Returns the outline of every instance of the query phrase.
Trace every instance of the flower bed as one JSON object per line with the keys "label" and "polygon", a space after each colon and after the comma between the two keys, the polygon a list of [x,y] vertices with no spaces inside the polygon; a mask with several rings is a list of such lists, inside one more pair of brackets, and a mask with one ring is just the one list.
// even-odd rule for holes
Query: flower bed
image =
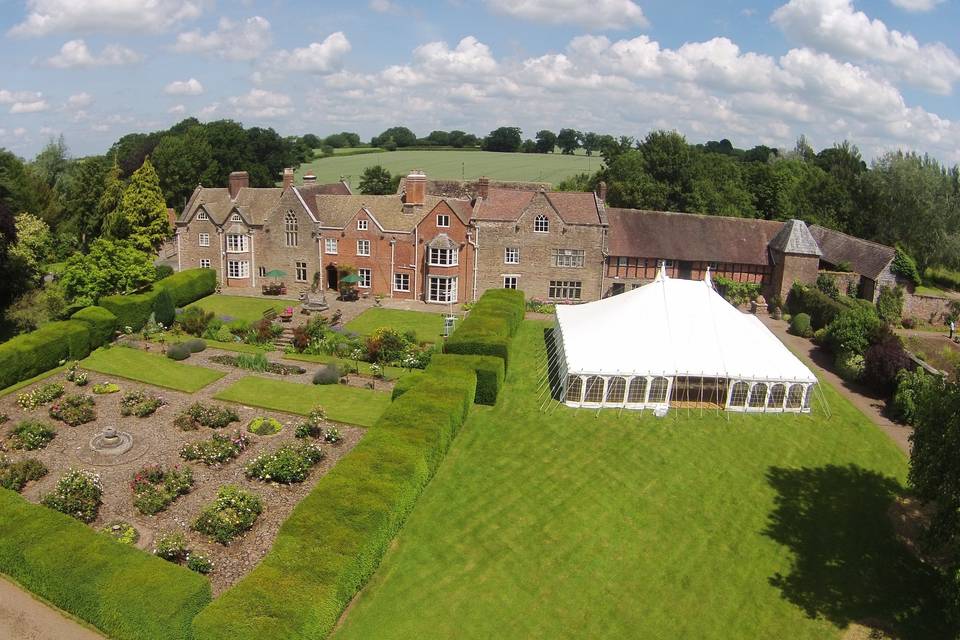
{"label": "flower bed", "polygon": [[185,445],[180,449],[180,456],[187,460],[200,462],[209,466],[218,465],[238,456],[249,445],[249,437],[239,431],[235,431],[231,437],[215,433],[210,440],[201,441]]}
{"label": "flower bed", "polygon": [[31,458],[22,459],[15,462],[4,456],[0,456],[0,487],[19,492],[29,481],[38,480],[47,474],[47,467],[38,460]]}
{"label": "flower bed", "polygon": [[72,394],[55,403],[50,407],[49,412],[50,416],[71,426],[75,426],[90,422],[96,419],[96,413],[93,408],[95,404],[93,398],[78,394]]}
{"label": "flower bed", "polygon": [[184,431],[195,430],[202,426],[217,429],[226,427],[233,422],[238,422],[240,418],[236,411],[231,408],[214,405],[205,405],[198,402],[191,405],[175,419],[175,426]]}
{"label": "flower bed", "polygon": [[226,544],[242,533],[250,529],[263,510],[262,500],[256,495],[238,488],[233,485],[224,485],[218,492],[216,500],[202,511],[193,524],[194,529],[209,536],[221,544]]}
{"label": "flower bed", "polygon": [[285,445],[273,452],[261,454],[248,463],[245,469],[247,477],[254,478],[259,480],[287,484],[304,481],[309,473],[310,469],[324,457],[325,453],[318,444],[302,443],[295,445]]}
{"label": "flower bed", "polygon": [[161,465],[156,464],[145,467],[135,473],[131,484],[134,494],[134,505],[142,514],[153,515],[166,509],[177,497],[189,493],[193,484],[193,477],[192,470],[188,467],[181,468],[177,467],[165,470]]}
{"label": "flower bed", "polygon": [[253,419],[248,426],[248,431],[255,434],[265,436],[275,435],[281,431],[283,427],[282,423],[275,419],[267,417],[260,416]]}
{"label": "flower bed", "polygon": [[103,491],[99,475],[89,471],[72,469],[60,478],[53,492],[44,496],[41,502],[46,506],[88,523],[96,519]]}
{"label": "flower bed", "polygon": [[23,409],[28,410],[32,410],[39,406],[46,404],[60,397],[64,394],[64,388],[62,384],[58,383],[48,383],[31,391],[18,394],[17,399],[17,404]]}
{"label": "flower bed", "polygon": [[276,363],[268,361],[263,354],[242,354],[238,356],[224,355],[218,355],[210,357],[210,361],[216,363],[250,370],[259,372],[263,372],[281,375],[295,375],[305,373],[305,369],[299,366]]}
{"label": "flower bed", "polygon": [[44,448],[55,437],[56,433],[51,426],[43,422],[31,420],[24,420],[20,422],[9,431],[11,445],[14,449],[23,450],[34,450]]}
{"label": "flower bed", "polygon": [[151,415],[161,406],[165,403],[163,398],[154,395],[141,390],[126,393],[120,400],[121,415],[125,416],[134,415],[138,417],[146,417]]}

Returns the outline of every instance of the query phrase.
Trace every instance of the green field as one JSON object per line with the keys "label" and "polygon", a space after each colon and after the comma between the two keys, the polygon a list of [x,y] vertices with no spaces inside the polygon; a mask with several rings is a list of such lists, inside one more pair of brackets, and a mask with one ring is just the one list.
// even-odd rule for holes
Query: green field
{"label": "green field", "polygon": [[327,385],[311,385],[253,376],[247,376],[213,396],[217,399],[235,402],[248,406],[252,406],[302,415],[306,415],[317,405],[323,406],[329,420],[362,426],[372,426],[390,403],[389,393],[337,384]]}
{"label": "green field", "polygon": [[418,342],[437,342],[441,339],[444,325],[443,314],[436,312],[426,312],[379,308],[370,308],[346,324],[345,328],[361,335],[370,335],[380,328],[387,327],[401,332],[412,331],[416,334]]}
{"label": "green field", "polygon": [[207,311],[215,313],[218,318],[227,317],[248,322],[253,322],[262,318],[264,312],[272,308],[279,312],[289,306],[297,306],[298,302],[290,300],[213,294],[192,303],[186,307],[200,307]]}
{"label": "green field", "polygon": [[191,393],[199,390],[224,376],[222,372],[199,366],[184,364],[162,356],[125,347],[99,348],[80,363],[82,367],[96,372],[116,376],[165,388]]}
{"label": "green field", "polygon": [[362,171],[367,167],[380,164],[394,174],[399,173],[404,175],[412,169],[422,169],[431,179],[475,179],[483,176],[502,181],[531,181],[557,183],[566,178],[579,173],[598,171],[603,161],[597,156],[589,157],[580,155],[503,153],[476,151],[446,151],[412,150],[360,155],[344,155],[318,159],[300,166],[295,173],[299,183],[305,173],[314,173],[320,183],[330,183],[338,181],[342,176],[348,180],[352,188],[356,191]]}
{"label": "green field", "polygon": [[542,325],[526,322],[513,343],[513,363],[498,406],[476,407],[370,584],[356,599],[335,639],[450,638],[838,638],[849,623],[873,620],[889,625],[893,638],[953,638],[939,613],[932,573],[897,541],[885,511],[906,478],[907,461],[892,442],[830,387],[823,388],[832,416],[714,414],[673,410],[664,420],[632,412],[577,410],[561,406],[547,414],[539,413],[537,361],[543,358]]}

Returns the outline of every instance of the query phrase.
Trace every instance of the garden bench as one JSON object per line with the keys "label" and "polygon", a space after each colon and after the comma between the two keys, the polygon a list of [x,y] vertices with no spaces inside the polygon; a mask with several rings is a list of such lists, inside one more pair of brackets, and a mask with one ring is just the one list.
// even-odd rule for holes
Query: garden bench
{"label": "garden bench", "polygon": [[278,315],[277,312],[273,307],[263,312],[262,318],[269,321],[272,321],[276,319]]}

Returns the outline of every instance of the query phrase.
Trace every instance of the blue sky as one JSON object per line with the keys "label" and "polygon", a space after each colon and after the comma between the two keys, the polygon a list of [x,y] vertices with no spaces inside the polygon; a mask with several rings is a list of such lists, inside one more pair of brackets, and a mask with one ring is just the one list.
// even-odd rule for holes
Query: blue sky
{"label": "blue sky", "polygon": [[189,115],[204,120],[230,118],[292,134],[356,131],[366,138],[393,124],[406,124],[422,136],[434,129],[462,129],[482,134],[499,125],[518,125],[531,138],[538,129],[568,127],[641,137],[654,128],[677,129],[695,142],[728,136],[739,147],[762,143],[787,148],[802,133],[818,148],[846,138],[859,145],[868,158],[893,148],[920,149],[952,164],[960,161],[960,104],[954,94],[960,84],[960,0],[781,0],[777,2],[654,0],[482,0],[302,2],[287,0],[0,0],[0,145],[29,158],[52,136],[63,133],[74,154],[101,153],[122,134],[166,127]]}

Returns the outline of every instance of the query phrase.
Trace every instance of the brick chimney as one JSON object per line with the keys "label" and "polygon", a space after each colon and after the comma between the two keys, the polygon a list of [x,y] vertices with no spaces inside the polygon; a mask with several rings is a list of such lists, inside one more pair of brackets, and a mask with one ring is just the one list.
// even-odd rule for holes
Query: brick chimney
{"label": "brick chimney", "polygon": [[303,176],[303,185],[312,185],[317,183],[317,179],[316,175],[310,173]]}
{"label": "brick chimney", "polygon": [[607,188],[605,181],[601,181],[598,185],[598,190],[597,194],[601,202],[606,202]]}
{"label": "brick chimney", "polygon": [[484,199],[488,199],[489,189],[489,182],[490,184],[489,177],[483,176],[478,179],[477,184],[477,197]]}
{"label": "brick chimney", "polygon": [[228,188],[231,199],[235,199],[242,188],[249,187],[249,174],[245,171],[236,171],[229,174],[228,184]]}
{"label": "brick chimney", "polygon": [[421,171],[415,169],[406,177],[405,184],[405,204],[416,206],[423,205],[425,201],[427,176]]}
{"label": "brick chimney", "polygon": [[282,186],[285,190],[293,186],[294,176],[294,170],[291,168],[284,168],[282,176],[283,176]]}

